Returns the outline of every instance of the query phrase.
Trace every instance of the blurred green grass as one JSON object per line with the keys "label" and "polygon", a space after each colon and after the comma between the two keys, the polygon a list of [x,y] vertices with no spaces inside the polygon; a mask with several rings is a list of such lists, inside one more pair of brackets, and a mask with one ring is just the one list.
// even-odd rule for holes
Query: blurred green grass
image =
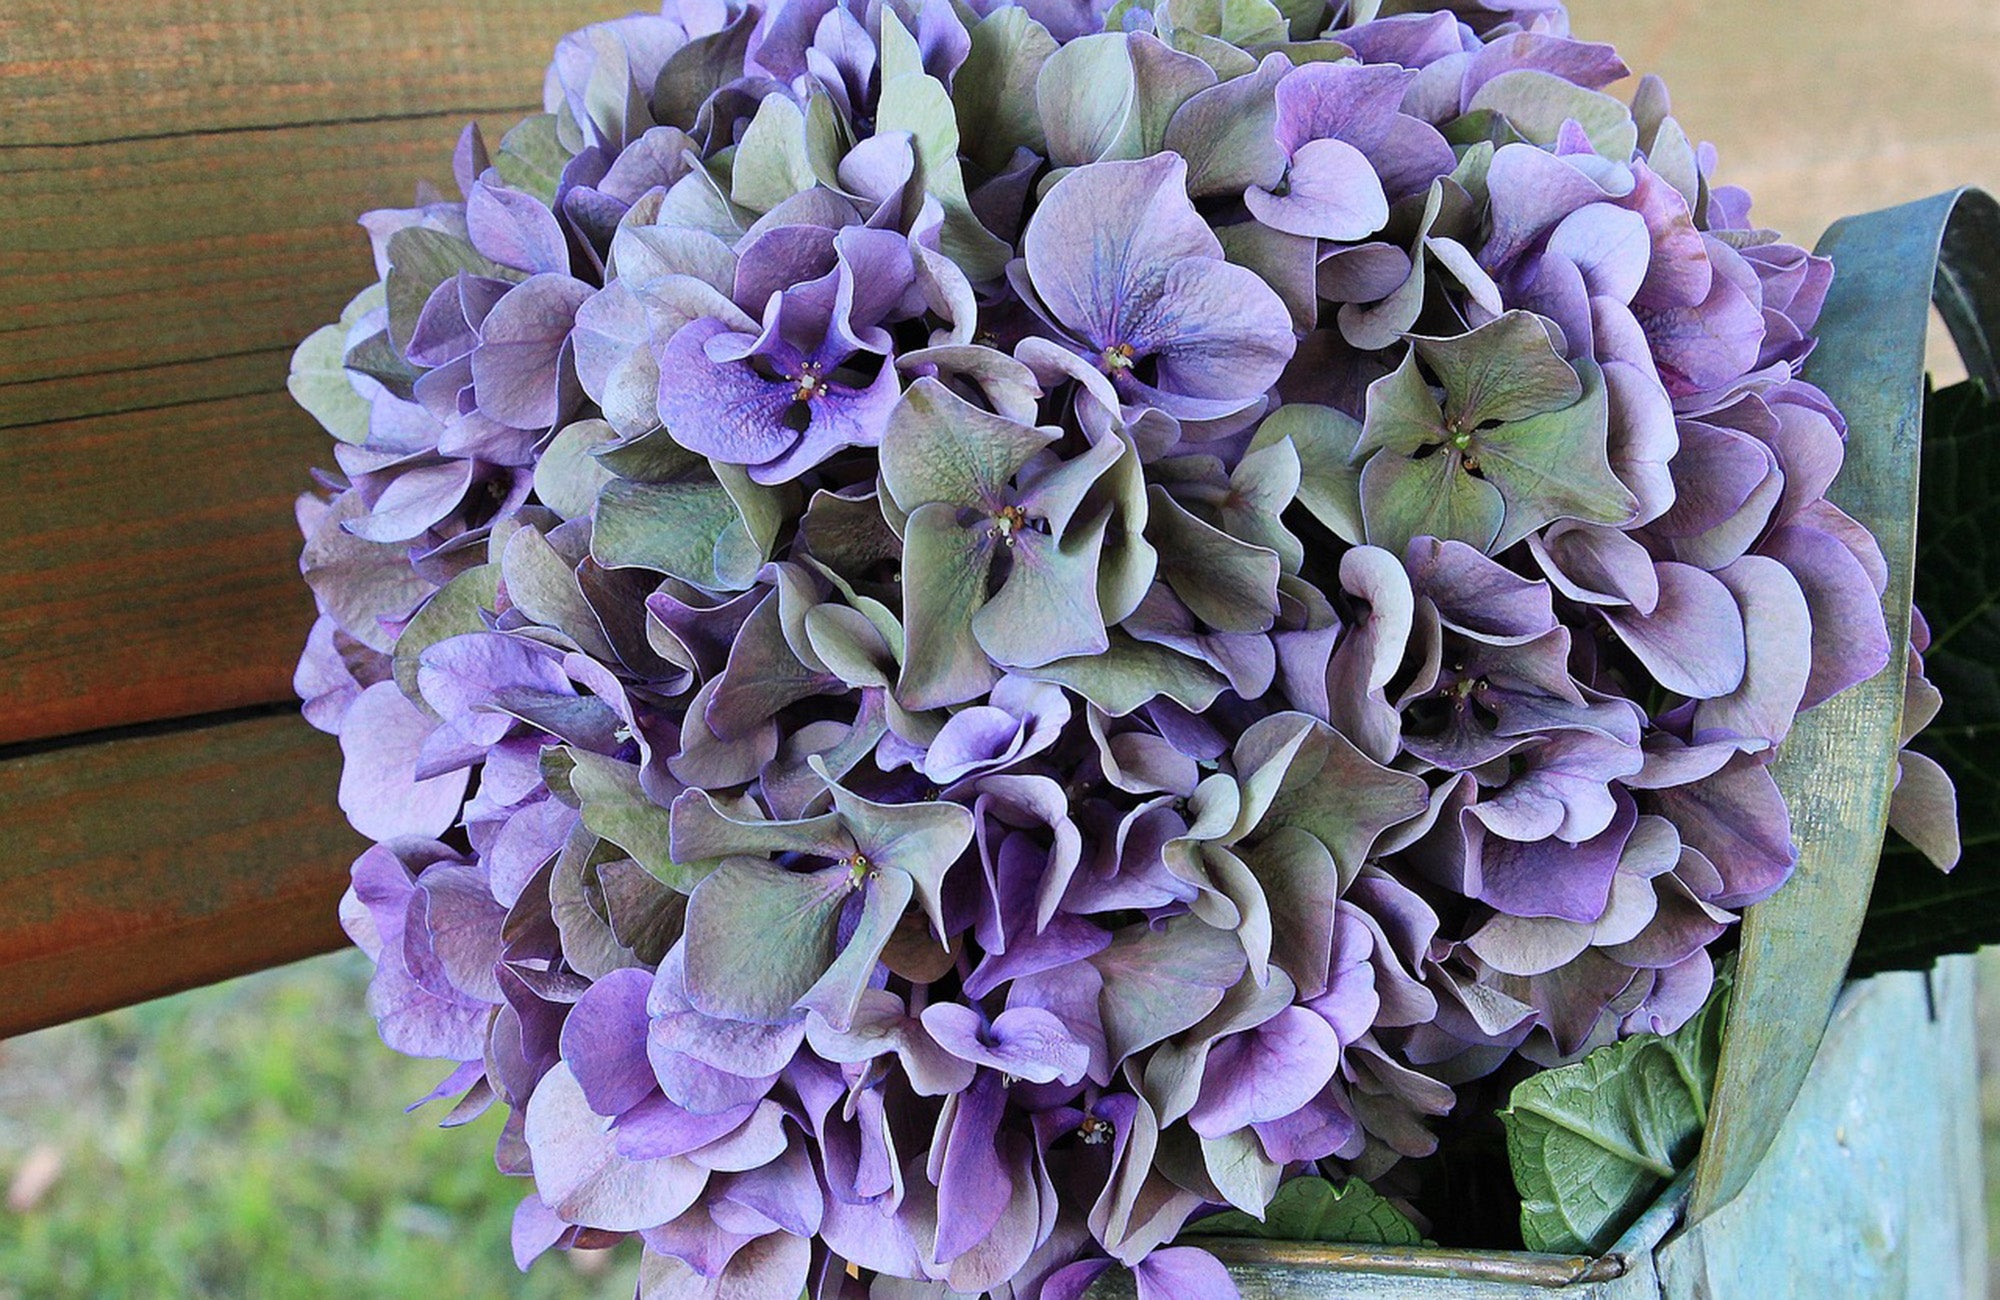
{"label": "blurred green grass", "polygon": [[[498,1174],[490,1160],[499,1110],[460,1131],[439,1130],[440,1105],[405,1116],[402,1107],[430,1090],[444,1071],[383,1049],[362,1007],[368,965],[358,952],[346,952],[0,1043],[0,1188],[22,1192],[35,1164],[55,1177],[28,1205],[0,1205],[0,1300],[118,1300],[160,1297],[438,1299],[444,1296],[623,1300],[631,1296],[636,1263],[629,1250],[548,1256],[525,1278],[512,1267],[507,1229],[524,1184]],[[1989,1239],[2000,1244],[2000,948],[1980,956],[1982,1097]]]}
{"label": "blurred green grass", "polygon": [[631,1297],[637,1260],[617,1252],[545,1258],[526,1278],[515,1270],[508,1245],[511,1215],[526,1184],[500,1175],[491,1161],[500,1108],[463,1130],[440,1131],[441,1105],[401,1114],[443,1076],[439,1066],[396,1056],[380,1045],[362,1008],[368,963],[358,952],[347,952],[0,1043],[0,1188],[33,1193],[23,1167],[59,1168],[33,1204],[0,1207],[0,1300],[148,1297],[368,1298],[510,1297]]}

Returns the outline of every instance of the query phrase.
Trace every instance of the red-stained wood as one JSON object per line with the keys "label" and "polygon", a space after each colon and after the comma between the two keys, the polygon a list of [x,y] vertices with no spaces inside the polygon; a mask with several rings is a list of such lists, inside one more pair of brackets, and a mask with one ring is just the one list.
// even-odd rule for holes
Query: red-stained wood
{"label": "red-stained wood", "polygon": [[344,942],[335,917],[347,867],[362,843],[342,824],[332,802],[340,762],[336,744],[291,715],[280,714],[172,729],[159,734],[64,746],[0,761],[0,821],[6,844],[0,867],[0,1038],[330,950]]}

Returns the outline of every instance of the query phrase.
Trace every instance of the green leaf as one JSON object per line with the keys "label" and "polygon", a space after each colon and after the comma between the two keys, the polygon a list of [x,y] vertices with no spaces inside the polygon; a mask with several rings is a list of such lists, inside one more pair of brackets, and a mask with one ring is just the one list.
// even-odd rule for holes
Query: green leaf
{"label": "green leaf", "polygon": [[1359,1178],[1350,1178],[1341,1186],[1320,1177],[1306,1176],[1284,1182],[1267,1207],[1262,1221],[1240,1211],[1227,1211],[1190,1224],[1191,1235],[1253,1237],[1279,1241],[1404,1246],[1422,1245],[1422,1234],[1404,1214]]}
{"label": "green leaf", "polygon": [[562,172],[572,157],[560,141],[556,114],[543,113],[525,119],[506,133],[493,157],[493,167],[509,186],[532,194],[547,206],[553,204]]}
{"label": "green leaf", "polygon": [[1730,978],[1723,973],[1706,1007],[1671,1037],[1641,1034],[1595,1051],[1578,1063],[1532,1076],[1514,1088],[1502,1118],[1515,1182],[1522,1196],[1521,1227],[1529,1250],[1569,1253],[1604,1251],[1696,1153],[1707,1122],[1727,1012]]}
{"label": "green leaf", "polygon": [[1950,875],[1941,872],[1901,835],[1886,843],[1854,956],[1853,974],[1927,967],[1940,956],[2000,942],[2000,765],[1993,753],[2000,736],[2000,545],[1991,526],[1991,504],[2000,489],[2000,403],[1989,401],[1974,381],[1929,394],[1924,421],[1915,595],[1933,631],[1932,647],[1924,654],[1926,674],[1943,696],[1937,716],[1910,746],[1943,766],[1957,786],[1962,858]]}

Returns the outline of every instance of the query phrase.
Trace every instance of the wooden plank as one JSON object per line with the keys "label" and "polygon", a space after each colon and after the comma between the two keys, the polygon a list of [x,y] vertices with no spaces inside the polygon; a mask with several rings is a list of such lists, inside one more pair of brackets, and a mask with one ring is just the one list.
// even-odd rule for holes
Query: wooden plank
{"label": "wooden plank", "polygon": [[[118,373],[267,351],[264,387],[283,386],[284,355],[305,334],[330,320],[374,272],[357,216],[368,208],[410,205],[420,179],[451,187],[450,155],[465,116],[447,113],[400,120],[135,141],[66,150],[0,149],[0,341],[0,385]],[[13,396],[10,422],[79,415],[78,407],[32,406]],[[487,123],[498,130],[518,118],[525,108]]]}
{"label": "wooden plank", "polygon": [[332,806],[339,761],[336,744],[292,715],[276,715],[181,728],[150,735],[68,746],[0,761],[0,817],[9,850],[0,859],[0,1037],[330,950],[343,942],[334,917],[347,865],[361,845]]}
{"label": "wooden plank", "polygon": [[311,598],[296,572],[299,545],[291,501],[307,484],[306,467],[325,456],[318,429],[281,394],[268,394],[42,425],[0,437],[0,499],[8,525],[0,531],[0,660],[8,666],[0,687],[0,741],[35,738],[281,700],[288,697],[291,668],[312,618]]}
{"label": "wooden plank", "polygon": [[[8,112],[0,118],[0,145],[51,146],[227,129],[478,110],[537,98],[554,41],[571,28],[643,7],[628,0],[463,0],[450,4],[420,4],[405,0],[83,0],[10,0],[0,11],[0,85],[7,86]],[[282,160],[274,159],[273,179],[285,175]]]}

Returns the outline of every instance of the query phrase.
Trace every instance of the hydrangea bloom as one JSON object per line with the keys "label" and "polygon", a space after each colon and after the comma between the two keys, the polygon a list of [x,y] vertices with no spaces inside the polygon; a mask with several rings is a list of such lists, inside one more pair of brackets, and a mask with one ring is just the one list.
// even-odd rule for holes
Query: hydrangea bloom
{"label": "hydrangea bloom", "polygon": [[296,679],[311,722],[341,738],[341,806],[375,845],[356,862],[342,920],[378,966],[369,1001],[392,1048],[450,1061],[451,1123],[506,1106],[501,1167],[531,1180],[514,1227],[517,1256],[641,1237],[643,1295],[1075,1297],[1109,1267],[1133,1270],[1141,1296],[1228,1294],[1220,1266],[1174,1238],[1215,1208],[1261,1211],[1284,1178],[1308,1169],[1392,1180],[1509,1061],[1559,1062],[1626,1033],[1677,1028],[1709,993],[1715,942],[1793,869],[1789,816],[1768,764],[1798,716],[1888,663],[1876,543],[1824,497],[1843,455],[1841,415],[1797,375],[1832,268],[1756,227],[1648,80],[1629,107],[1602,92],[1627,72],[1609,48],[1573,40],[1557,0],[1325,5],[787,0],[669,4],[562,39],[539,115],[490,150],[469,128],[453,161],[462,198],[366,216],[381,280],[301,354],[346,377],[300,390],[340,444],[323,492],[300,501],[305,573],[321,610]]}

